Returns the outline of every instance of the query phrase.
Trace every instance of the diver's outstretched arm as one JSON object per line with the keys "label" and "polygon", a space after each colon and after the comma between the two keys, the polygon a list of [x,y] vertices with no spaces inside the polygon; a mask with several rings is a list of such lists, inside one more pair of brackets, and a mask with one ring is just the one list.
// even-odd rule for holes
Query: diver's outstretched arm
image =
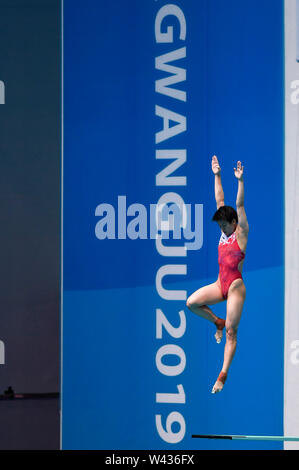
{"label": "diver's outstretched arm", "polygon": [[244,168],[239,160],[237,163],[237,168],[234,168],[234,172],[236,177],[238,180],[238,189],[236,202],[236,206],[238,218],[238,224],[240,228],[245,233],[249,231],[249,227],[246,214],[245,212],[244,203],[244,183],[243,176]]}
{"label": "diver's outstretched arm", "polygon": [[222,206],[225,205],[224,200],[224,192],[222,187],[221,176],[221,170],[217,157],[214,155],[212,158],[212,170],[215,176],[215,197],[216,201],[217,209]]}

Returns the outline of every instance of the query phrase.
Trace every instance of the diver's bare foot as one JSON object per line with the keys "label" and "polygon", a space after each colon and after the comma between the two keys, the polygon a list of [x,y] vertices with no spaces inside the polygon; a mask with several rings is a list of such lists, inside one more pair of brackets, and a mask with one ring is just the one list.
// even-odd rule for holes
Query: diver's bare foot
{"label": "diver's bare foot", "polygon": [[218,393],[222,390],[227,377],[227,373],[225,372],[221,372],[218,377],[217,380],[214,385],[211,393],[213,394]]}
{"label": "diver's bare foot", "polygon": [[217,319],[215,323],[217,330],[215,336],[214,334],[217,343],[219,344],[221,342],[223,335],[223,330],[225,326],[225,320],[218,318]]}
{"label": "diver's bare foot", "polygon": [[222,382],[217,380],[214,385],[211,393],[213,394],[218,393],[221,391],[224,385]]}

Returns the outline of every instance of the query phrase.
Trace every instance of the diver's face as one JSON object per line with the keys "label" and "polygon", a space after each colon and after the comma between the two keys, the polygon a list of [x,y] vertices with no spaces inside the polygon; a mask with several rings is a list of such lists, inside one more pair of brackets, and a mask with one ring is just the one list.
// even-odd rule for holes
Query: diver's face
{"label": "diver's face", "polygon": [[224,220],[222,220],[218,221],[218,224],[223,233],[227,236],[229,236],[233,233],[235,229],[237,224],[234,218],[233,220],[230,224],[228,221]]}

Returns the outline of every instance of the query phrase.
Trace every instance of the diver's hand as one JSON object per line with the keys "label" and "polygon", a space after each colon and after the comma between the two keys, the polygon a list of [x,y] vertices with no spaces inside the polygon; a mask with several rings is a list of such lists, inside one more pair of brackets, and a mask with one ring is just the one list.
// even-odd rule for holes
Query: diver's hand
{"label": "diver's hand", "polygon": [[216,175],[220,175],[221,171],[221,167],[220,166],[217,158],[215,154],[212,158],[212,163],[211,161],[212,169],[213,173]]}

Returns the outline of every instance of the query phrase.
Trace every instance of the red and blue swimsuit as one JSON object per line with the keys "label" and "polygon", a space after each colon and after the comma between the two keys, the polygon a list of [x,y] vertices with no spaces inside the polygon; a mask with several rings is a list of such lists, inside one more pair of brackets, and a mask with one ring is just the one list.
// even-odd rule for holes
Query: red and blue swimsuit
{"label": "red and blue swimsuit", "polygon": [[235,231],[228,237],[222,232],[219,242],[218,249],[219,277],[223,296],[226,300],[229,288],[232,282],[237,279],[242,279],[242,275],[238,268],[239,263],[244,259],[245,255],[241,250],[237,241]]}

